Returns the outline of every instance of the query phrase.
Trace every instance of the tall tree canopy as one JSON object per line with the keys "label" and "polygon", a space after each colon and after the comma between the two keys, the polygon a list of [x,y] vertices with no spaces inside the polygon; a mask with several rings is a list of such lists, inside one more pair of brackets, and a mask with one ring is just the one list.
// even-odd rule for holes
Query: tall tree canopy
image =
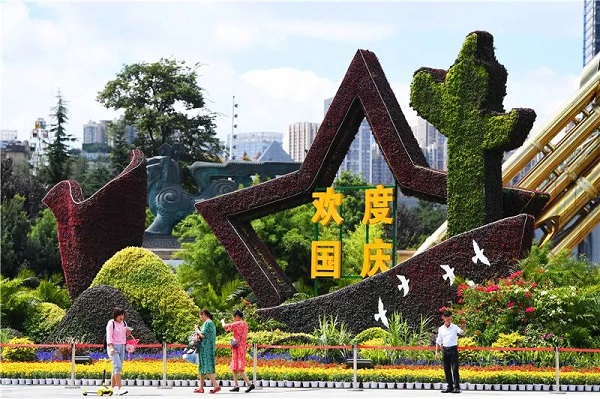
{"label": "tall tree canopy", "polygon": [[52,108],[52,114],[50,115],[52,122],[50,131],[52,138],[47,147],[47,163],[42,169],[42,174],[47,184],[52,186],[63,180],[68,179],[70,174],[71,158],[70,160],[68,143],[76,140],[72,135],[67,133],[65,126],[68,120],[66,103],[60,91],[57,93],[57,102],[56,106]]}
{"label": "tall tree canopy", "polygon": [[103,90],[98,93],[97,100],[106,107],[124,111],[125,122],[136,126],[138,133],[135,143],[147,156],[158,155],[156,151],[162,143],[182,143],[184,150],[180,159],[185,163],[196,161],[216,161],[222,150],[215,132],[215,114],[206,109],[203,91],[197,84],[197,63],[193,68],[186,66],[184,61],[163,58],[156,63],[136,63],[124,66],[116,78],[108,82]]}

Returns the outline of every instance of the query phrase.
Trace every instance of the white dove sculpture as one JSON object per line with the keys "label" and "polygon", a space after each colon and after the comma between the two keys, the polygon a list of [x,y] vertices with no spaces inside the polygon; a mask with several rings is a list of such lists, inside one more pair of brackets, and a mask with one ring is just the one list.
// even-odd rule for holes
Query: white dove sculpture
{"label": "white dove sculpture", "polygon": [[488,259],[484,254],[483,252],[484,250],[480,248],[476,241],[474,239],[473,242],[473,247],[475,254],[472,258],[473,263],[477,264],[478,260],[482,262],[484,264],[490,267],[490,263]]}
{"label": "white dove sculpture", "polygon": [[378,307],[378,311],[379,312],[374,315],[375,320],[377,321],[381,320],[382,323],[387,327],[389,327],[388,318],[387,320],[386,313],[387,312],[384,308],[381,298],[379,298]]}
{"label": "white dove sculpture", "polygon": [[442,276],[444,280],[449,280],[449,283],[451,287],[455,281],[454,268],[452,268],[448,265],[440,265],[440,266],[446,273]]}
{"label": "white dove sculpture", "polygon": [[397,277],[400,281],[402,283],[397,286],[399,290],[404,292],[403,296],[405,297],[408,293],[409,291],[409,287],[408,282],[409,284],[410,279],[408,279],[403,275],[397,275]]}

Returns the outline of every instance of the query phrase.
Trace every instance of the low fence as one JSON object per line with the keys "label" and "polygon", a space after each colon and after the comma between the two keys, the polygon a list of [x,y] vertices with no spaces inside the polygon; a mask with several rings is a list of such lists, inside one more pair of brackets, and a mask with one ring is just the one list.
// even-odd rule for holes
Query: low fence
{"label": "low fence", "polygon": [[[340,350],[351,353],[351,357],[346,358],[346,365],[352,369],[352,381],[348,388],[360,389],[362,386],[359,380],[359,368],[373,366],[368,359],[360,359],[359,350],[406,351],[436,351],[434,346],[381,346],[359,345],[272,345],[255,343],[249,346],[252,357],[252,379],[257,385],[257,377],[259,357],[259,352],[267,350],[296,350],[301,349],[326,351],[331,350]],[[552,353],[554,358],[554,370],[555,376],[552,391],[566,390],[561,388],[561,353],[579,353],[600,354],[600,349],[588,349],[549,347],[535,348],[459,347],[462,353],[469,351],[494,352],[535,352]],[[44,349],[49,348],[70,352],[70,360],[71,366],[70,377],[67,381],[67,385],[75,387],[76,375],[76,364],[87,361],[94,361],[88,356],[78,356],[77,353],[83,350],[91,350],[98,349],[104,354],[104,346],[100,344],[85,344],[81,343],[63,344],[6,344],[0,344],[0,348],[14,347]],[[160,359],[162,363],[162,378],[158,387],[171,387],[168,381],[167,374],[169,359],[168,350],[186,349],[186,345],[161,343],[163,344],[137,344],[137,350],[151,350],[160,351]],[[229,345],[219,344],[218,349],[229,349]],[[594,391],[600,390],[600,385],[594,385]],[[600,367],[600,363],[595,366]]]}

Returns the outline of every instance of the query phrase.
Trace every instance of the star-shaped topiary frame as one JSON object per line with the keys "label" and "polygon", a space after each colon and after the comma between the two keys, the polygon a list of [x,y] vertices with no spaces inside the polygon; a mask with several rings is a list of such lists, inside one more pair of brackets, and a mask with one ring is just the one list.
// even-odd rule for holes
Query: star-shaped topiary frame
{"label": "star-shaped topiary frame", "polygon": [[[327,187],[331,185],[362,121],[366,117],[372,129],[373,135],[402,192],[423,199],[442,203],[446,202],[446,173],[430,168],[403,114],[392,90],[374,53],[359,49],[354,57],[301,168],[297,171],[263,183],[195,204],[197,208],[230,255],[238,270],[256,296],[260,306],[266,307],[279,305],[295,293],[293,286],[264,243],[259,238],[249,222],[268,214],[292,208],[312,201],[312,193],[316,187]],[[520,195],[512,197],[520,205],[511,211],[512,215],[520,213],[524,206],[537,211],[542,200],[531,200],[540,196],[532,192],[526,196],[521,189]]]}

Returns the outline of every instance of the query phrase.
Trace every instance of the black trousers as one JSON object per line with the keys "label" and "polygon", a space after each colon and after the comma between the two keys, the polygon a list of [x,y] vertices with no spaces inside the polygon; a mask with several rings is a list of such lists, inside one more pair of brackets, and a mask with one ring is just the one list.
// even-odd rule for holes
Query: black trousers
{"label": "black trousers", "polygon": [[446,381],[448,385],[447,389],[460,389],[459,369],[458,365],[459,363],[458,352],[457,346],[451,347],[443,347],[443,360],[444,370]]}

